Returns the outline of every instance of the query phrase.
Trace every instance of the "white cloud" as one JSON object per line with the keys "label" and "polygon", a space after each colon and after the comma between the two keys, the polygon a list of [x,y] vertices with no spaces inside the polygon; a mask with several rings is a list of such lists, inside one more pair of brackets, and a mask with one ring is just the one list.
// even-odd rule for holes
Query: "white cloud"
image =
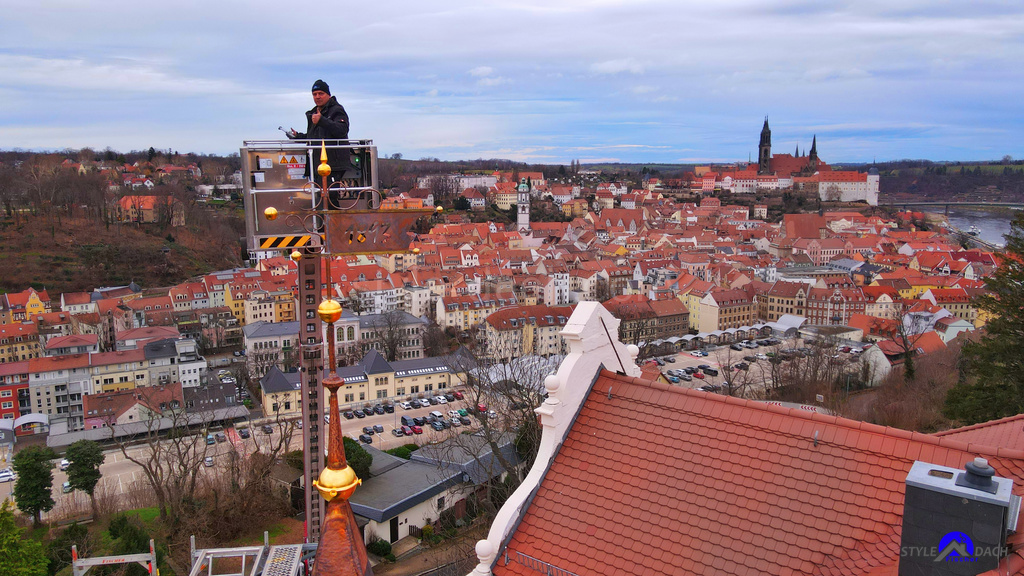
{"label": "white cloud", "polygon": [[634,74],[644,74],[645,67],[640,62],[633,58],[623,58],[619,59],[609,60],[592,64],[590,70],[600,74],[617,74],[627,72]]}
{"label": "white cloud", "polygon": [[79,58],[43,58],[19,55],[0,55],[0,76],[8,85],[76,91],[140,92],[185,95],[210,94],[224,94],[238,92],[241,88],[228,81],[174,74],[167,66],[157,70],[154,66],[127,61],[116,61],[105,63],[98,63]]}
{"label": "white cloud", "polygon": [[655,86],[643,85],[639,85],[631,88],[630,91],[635,94],[640,95],[654,92],[659,89]]}
{"label": "white cloud", "polygon": [[433,89],[428,91],[424,94],[425,96],[433,98],[438,96],[439,92],[437,89]]}
{"label": "white cloud", "polygon": [[494,73],[494,69],[488,66],[479,66],[470,70],[469,71],[470,75],[477,77],[486,77],[490,76]]}
{"label": "white cloud", "polygon": [[511,81],[509,79],[501,77],[495,77],[493,78],[484,78],[480,79],[477,83],[483,86],[496,86],[502,84],[508,83]]}

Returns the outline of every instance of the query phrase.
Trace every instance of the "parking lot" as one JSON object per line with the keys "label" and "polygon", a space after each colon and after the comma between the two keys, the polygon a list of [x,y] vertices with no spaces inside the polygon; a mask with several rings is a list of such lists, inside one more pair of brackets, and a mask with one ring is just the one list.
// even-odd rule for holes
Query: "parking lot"
{"label": "parking lot", "polygon": [[[773,383],[770,363],[773,357],[778,357],[781,362],[814,354],[814,348],[799,338],[784,339],[778,338],[768,338],[752,342],[748,346],[734,345],[710,346],[700,350],[681,352],[646,360],[658,364],[663,376],[672,385],[688,388],[719,392],[727,387],[727,381],[744,388],[747,396],[756,398],[761,396],[765,387]],[[869,345],[856,346],[845,345],[830,351],[835,362],[857,363],[861,350]]]}

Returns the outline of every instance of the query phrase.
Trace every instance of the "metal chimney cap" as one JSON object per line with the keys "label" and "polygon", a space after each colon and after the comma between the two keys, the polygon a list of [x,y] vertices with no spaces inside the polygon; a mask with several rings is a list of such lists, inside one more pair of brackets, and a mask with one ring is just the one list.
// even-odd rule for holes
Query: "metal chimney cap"
{"label": "metal chimney cap", "polygon": [[986,459],[978,457],[965,465],[966,472],[958,474],[955,483],[958,486],[969,488],[995,494],[998,488],[993,479],[995,471],[988,463]]}

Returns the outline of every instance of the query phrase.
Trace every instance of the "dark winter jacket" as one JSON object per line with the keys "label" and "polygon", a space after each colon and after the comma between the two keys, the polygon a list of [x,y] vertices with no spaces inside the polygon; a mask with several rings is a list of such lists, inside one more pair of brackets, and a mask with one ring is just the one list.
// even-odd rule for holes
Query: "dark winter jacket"
{"label": "dark winter jacket", "polygon": [[[298,140],[309,140],[315,149],[311,159],[313,172],[320,163],[318,146],[321,140],[347,140],[349,132],[349,118],[343,106],[337,102],[336,97],[332,95],[321,111],[321,118],[317,124],[313,124],[312,116],[317,109],[316,106],[305,113],[307,118],[307,132],[297,134],[294,138]],[[328,162],[332,168],[332,180],[340,178],[344,171],[349,169],[350,153],[345,149],[332,149],[328,148]],[[307,163],[307,177],[310,172],[310,165]]]}

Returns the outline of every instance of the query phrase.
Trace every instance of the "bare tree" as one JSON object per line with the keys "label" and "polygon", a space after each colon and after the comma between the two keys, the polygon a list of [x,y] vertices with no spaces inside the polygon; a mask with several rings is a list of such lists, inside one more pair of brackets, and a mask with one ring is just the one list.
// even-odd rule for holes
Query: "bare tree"
{"label": "bare tree", "polygon": [[[179,398],[177,407],[168,406],[164,411],[151,413],[149,418],[136,424],[137,433],[129,435],[120,435],[113,422],[108,422],[111,438],[126,459],[140,467],[156,500],[160,518],[165,525],[172,526],[181,517],[184,507],[196,489],[203,461],[207,455],[207,445],[204,434],[196,433],[192,428],[202,429],[207,424],[202,414],[189,414]],[[143,397],[150,397],[157,403],[154,388],[139,388],[136,393]]]}
{"label": "bare tree", "polygon": [[406,314],[398,310],[393,310],[376,315],[368,325],[370,329],[368,341],[369,346],[378,350],[389,362],[399,360],[398,353],[403,344],[410,336],[407,332]]}
{"label": "bare tree", "polygon": [[430,318],[428,325],[423,331],[422,336],[425,356],[432,357],[444,355],[450,351],[449,340],[445,332],[436,322],[434,318]]}
{"label": "bare tree", "polygon": [[458,180],[451,176],[434,176],[429,181],[429,188],[433,195],[435,205],[450,208],[455,198],[461,191]]}
{"label": "bare tree", "polygon": [[12,166],[6,163],[0,163],[0,201],[7,216],[17,218],[17,209],[21,206],[24,199],[24,186],[21,173]]}
{"label": "bare tree", "polygon": [[841,199],[841,191],[837,185],[832,184],[827,187],[824,192],[822,196],[826,201],[831,202],[839,202]]}
{"label": "bare tree", "polygon": [[[532,465],[540,442],[541,428],[534,410],[545,398],[543,380],[556,371],[562,358],[558,357],[545,358],[534,356],[518,358],[506,363],[475,357],[463,348],[445,358],[453,370],[466,375],[465,385],[460,389],[466,397],[455,407],[463,407],[472,413],[473,434],[463,434],[461,428],[452,427],[445,441],[439,444],[437,450],[451,451],[451,455],[440,454],[440,461],[461,461],[467,454],[491,476],[498,479],[487,483],[482,489],[483,497],[477,502],[485,514],[492,517],[508,495],[521,483],[524,474]],[[514,454],[506,448],[510,443]]]}

